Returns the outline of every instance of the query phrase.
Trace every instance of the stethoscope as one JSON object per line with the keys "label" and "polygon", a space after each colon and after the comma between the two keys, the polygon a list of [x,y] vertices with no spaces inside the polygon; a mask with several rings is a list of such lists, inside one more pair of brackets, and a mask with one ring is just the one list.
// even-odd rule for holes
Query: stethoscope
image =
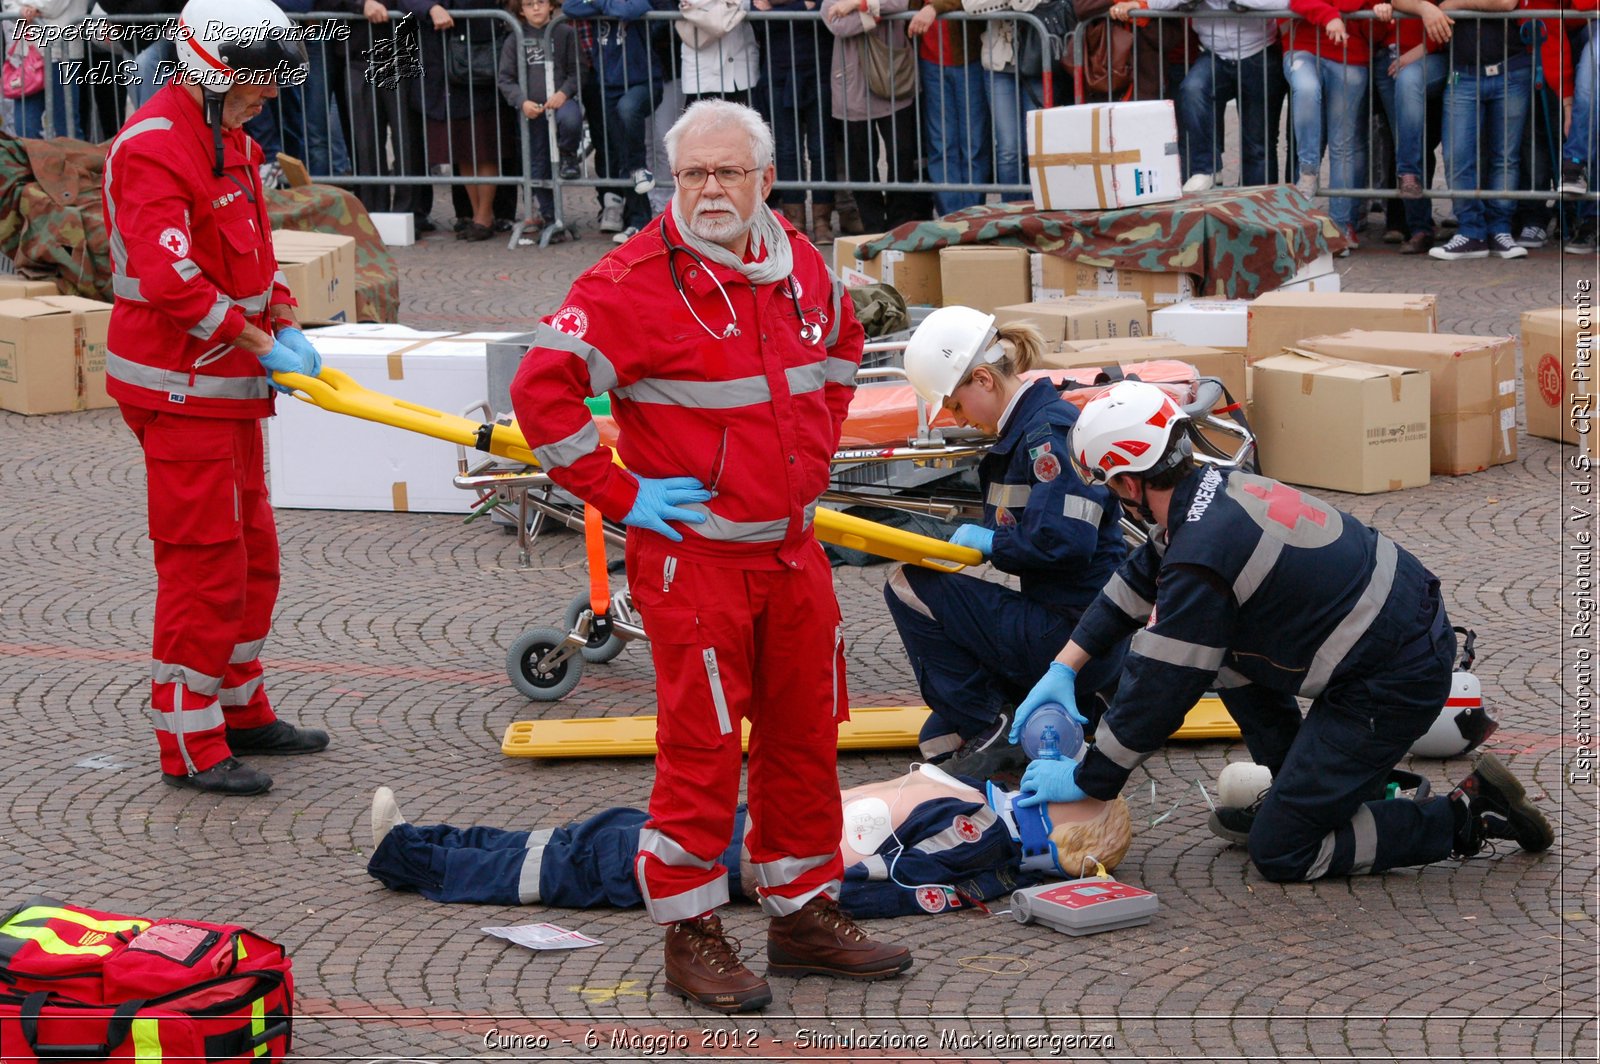
{"label": "stethoscope", "polygon": [[[677,243],[670,236],[664,215],[660,223],[661,236],[668,252],[668,267],[675,289],[692,316],[713,339],[724,340],[740,335],[736,313],[726,289],[698,253],[686,246]],[[688,297],[675,263],[675,256],[684,253],[710,277],[724,300],[731,320],[720,335],[698,315]],[[792,274],[784,281],[784,288],[791,301],[800,324],[798,335],[805,344],[814,346],[822,341],[824,317],[821,323],[807,320],[799,302],[797,285]]]}

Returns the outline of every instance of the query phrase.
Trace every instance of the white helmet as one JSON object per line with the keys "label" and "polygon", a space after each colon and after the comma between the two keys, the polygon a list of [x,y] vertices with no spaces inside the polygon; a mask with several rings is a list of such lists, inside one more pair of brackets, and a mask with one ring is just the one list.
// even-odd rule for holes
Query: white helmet
{"label": "white helmet", "polygon": [[991,363],[999,360],[1004,352],[996,342],[997,332],[992,315],[965,306],[950,306],[935,310],[917,327],[904,351],[904,367],[909,381],[920,398],[936,408],[960,385],[963,379],[980,358]]}
{"label": "white helmet", "polygon": [[308,58],[301,34],[277,5],[267,0],[189,0],[180,12],[176,40],[176,53],[182,69],[208,92],[221,95],[240,82],[262,83],[279,80],[289,68],[307,66]]}
{"label": "white helmet", "polygon": [[1409,752],[1415,756],[1447,758],[1460,756],[1476,748],[1497,730],[1499,724],[1483,704],[1481,686],[1475,675],[1458,669],[1454,674],[1450,697],[1427,732],[1411,745]]}
{"label": "white helmet", "polygon": [[1075,472],[1089,485],[1104,485],[1114,474],[1157,474],[1191,452],[1186,446],[1177,448],[1172,459],[1162,461],[1172,437],[1185,429],[1190,418],[1165,391],[1149,383],[1129,380],[1118,382],[1086,404],[1071,434],[1071,456]]}

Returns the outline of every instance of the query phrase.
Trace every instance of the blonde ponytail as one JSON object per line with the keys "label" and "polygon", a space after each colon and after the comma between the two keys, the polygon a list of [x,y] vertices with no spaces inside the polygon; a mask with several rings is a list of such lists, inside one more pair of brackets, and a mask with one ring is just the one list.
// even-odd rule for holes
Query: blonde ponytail
{"label": "blonde ponytail", "polygon": [[992,364],[1007,376],[1014,376],[1038,368],[1043,351],[1043,337],[1038,328],[1029,321],[1017,321],[1000,325],[997,329],[997,336],[1005,354],[999,362]]}

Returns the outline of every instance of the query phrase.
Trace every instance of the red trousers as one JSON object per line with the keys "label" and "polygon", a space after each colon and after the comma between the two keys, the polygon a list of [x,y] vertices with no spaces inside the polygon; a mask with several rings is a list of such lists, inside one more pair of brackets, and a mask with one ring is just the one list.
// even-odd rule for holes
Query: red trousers
{"label": "red trousers", "polygon": [[648,631],[657,678],[658,708],[656,778],[634,868],[652,920],[668,923],[700,916],[728,900],[726,870],[718,863],[731,838],[739,793],[742,717],[750,721],[747,844],[763,906],[773,916],[794,912],[819,893],[837,898],[843,869],[840,847],[842,815],[836,764],[838,722],[849,718],[840,615],[827,558],[815,542],[802,568],[777,570],[725,568],[674,556],[671,544],[655,536],[630,534],[627,552],[628,585]]}
{"label": "red trousers", "polygon": [[179,775],[203,771],[230,756],[225,729],[258,727],[276,719],[263,685],[259,653],[267,635],[279,585],[279,553],[275,525],[265,483],[262,437],[258,420],[196,417],[123,405],[122,415],[144,449],[148,486],[148,520],[157,577],[153,643],[151,710],[159,747],[162,772]]}

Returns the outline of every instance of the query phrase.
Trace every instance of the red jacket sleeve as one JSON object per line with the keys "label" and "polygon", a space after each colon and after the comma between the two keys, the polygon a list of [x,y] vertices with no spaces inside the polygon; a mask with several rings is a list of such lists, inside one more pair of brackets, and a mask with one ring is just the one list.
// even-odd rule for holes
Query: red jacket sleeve
{"label": "red jacket sleeve", "polygon": [[838,323],[837,335],[829,345],[825,379],[825,397],[832,417],[833,447],[837,447],[855,390],[854,378],[861,361],[865,336],[864,330],[854,314],[852,301],[842,284],[829,270],[827,275],[831,283],[833,320]]}

